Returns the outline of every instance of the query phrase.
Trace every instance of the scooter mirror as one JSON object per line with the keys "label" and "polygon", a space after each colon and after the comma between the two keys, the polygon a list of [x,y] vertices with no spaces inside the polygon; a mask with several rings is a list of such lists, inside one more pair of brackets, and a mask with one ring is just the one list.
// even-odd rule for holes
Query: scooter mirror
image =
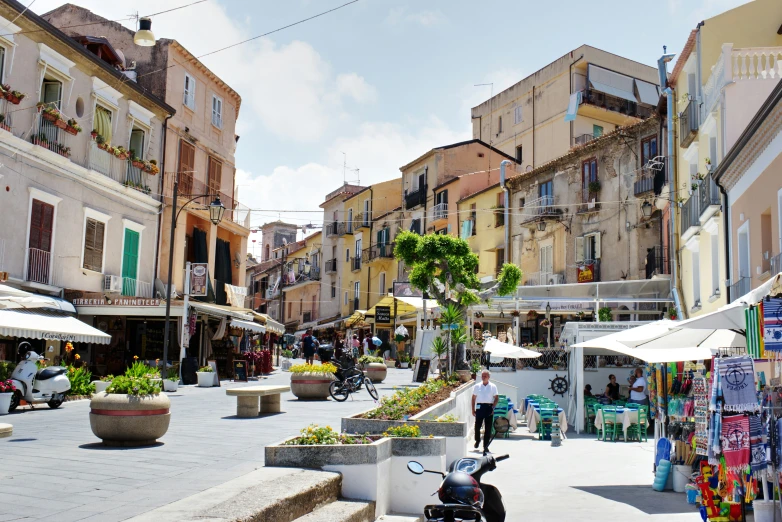
{"label": "scooter mirror", "polygon": [[419,462],[415,461],[409,461],[407,466],[410,471],[415,474],[419,475],[423,474],[425,470],[424,468]]}

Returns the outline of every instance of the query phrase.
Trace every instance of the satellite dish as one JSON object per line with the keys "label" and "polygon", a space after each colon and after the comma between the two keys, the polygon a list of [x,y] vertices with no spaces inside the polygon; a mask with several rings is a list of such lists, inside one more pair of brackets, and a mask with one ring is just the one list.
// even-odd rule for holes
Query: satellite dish
{"label": "satellite dish", "polygon": [[[166,285],[158,278],[155,279],[155,284],[156,298],[161,299],[166,299]],[[173,299],[178,297],[175,286],[176,285],[172,285],[171,294],[171,298]]]}

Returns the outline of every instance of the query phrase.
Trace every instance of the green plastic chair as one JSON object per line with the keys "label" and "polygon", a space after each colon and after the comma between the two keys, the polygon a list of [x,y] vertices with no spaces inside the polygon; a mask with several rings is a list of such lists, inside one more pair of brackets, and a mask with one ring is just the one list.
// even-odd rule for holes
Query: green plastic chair
{"label": "green plastic chair", "polygon": [[633,423],[628,429],[628,437],[633,441],[636,437],[639,442],[648,441],[648,415],[649,407],[645,405],[638,405],[638,424]]}
{"label": "green plastic chair", "polygon": [[[593,422],[591,426],[594,431],[596,435],[598,440],[600,440],[605,424],[603,424],[603,428],[598,428]],[[598,412],[601,411],[604,405],[598,402],[590,406],[594,412],[596,418]]]}
{"label": "green plastic chair", "polygon": [[[495,425],[495,420],[499,418],[506,418],[509,411],[509,406],[506,399],[504,404],[500,400],[494,410],[494,413],[492,421],[492,432],[496,434]],[[503,431],[501,434],[503,438],[509,438],[510,434],[509,428],[507,431]]]}
{"label": "green plastic chair", "polygon": [[603,432],[603,441],[607,441],[610,434],[611,436],[611,440],[615,443],[617,434],[617,424],[618,426],[616,408],[611,406],[605,406],[602,408]]}
{"label": "green plastic chair", "polygon": [[594,424],[596,417],[599,404],[597,401],[590,403],[585,405],[585,415],[586,433],[592,433],[596,432],[596,427]]}
{"label": "green plastic chair", "polygon": [[538,422],[538,432],[540,440],[550,440],[551,436],[552,423],[557,410],[548,408],[541,408],[539,413]]}

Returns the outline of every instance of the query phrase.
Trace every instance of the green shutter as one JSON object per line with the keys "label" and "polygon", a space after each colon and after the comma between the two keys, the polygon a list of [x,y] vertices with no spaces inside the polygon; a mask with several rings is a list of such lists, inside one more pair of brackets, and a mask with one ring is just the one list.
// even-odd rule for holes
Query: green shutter
{"label": "green shutter", "polygon": [[122,272],[123,282],[123,290],[122,294],[128,296],[135,296],[136,292],[136,286],[137,272],[139,253],[139,241],[140,233],[129,229],[125,229]]}

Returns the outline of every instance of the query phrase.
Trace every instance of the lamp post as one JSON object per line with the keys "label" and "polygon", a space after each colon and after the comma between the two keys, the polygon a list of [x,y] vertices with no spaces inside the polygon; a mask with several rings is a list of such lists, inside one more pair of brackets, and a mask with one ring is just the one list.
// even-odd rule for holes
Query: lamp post
{"label": "lamp post", "polygon": [[[166,305],[164,335],[163,361],[164,371],[166,368],[169,343],[171,294],[173,270],[173,265],[174,245],[176,224],[180,213],[190,202],[200,198],[209,198],[213,194],[204,194],[195,196],[189,195],[190,199],[186,202],[177,211],[178,191],[178,179],[175,179],[173,187],[172,212],[169,252],[168,269],[168,276],[166,288]],[[217,226],[221,221],[226,209],[220,200],[219,195],[215,194],[215,199],[209,206],[210,221]],[[164,375],[162,371],[160,375]]]}
{"label": "lamp post", "polygon": [[550,336],[551,322],[550,318],[551,308],[550,303],[547,303],[545,310],[546,310],[546,321],[548,322],[547,331],[547,348],[550,348]]}

